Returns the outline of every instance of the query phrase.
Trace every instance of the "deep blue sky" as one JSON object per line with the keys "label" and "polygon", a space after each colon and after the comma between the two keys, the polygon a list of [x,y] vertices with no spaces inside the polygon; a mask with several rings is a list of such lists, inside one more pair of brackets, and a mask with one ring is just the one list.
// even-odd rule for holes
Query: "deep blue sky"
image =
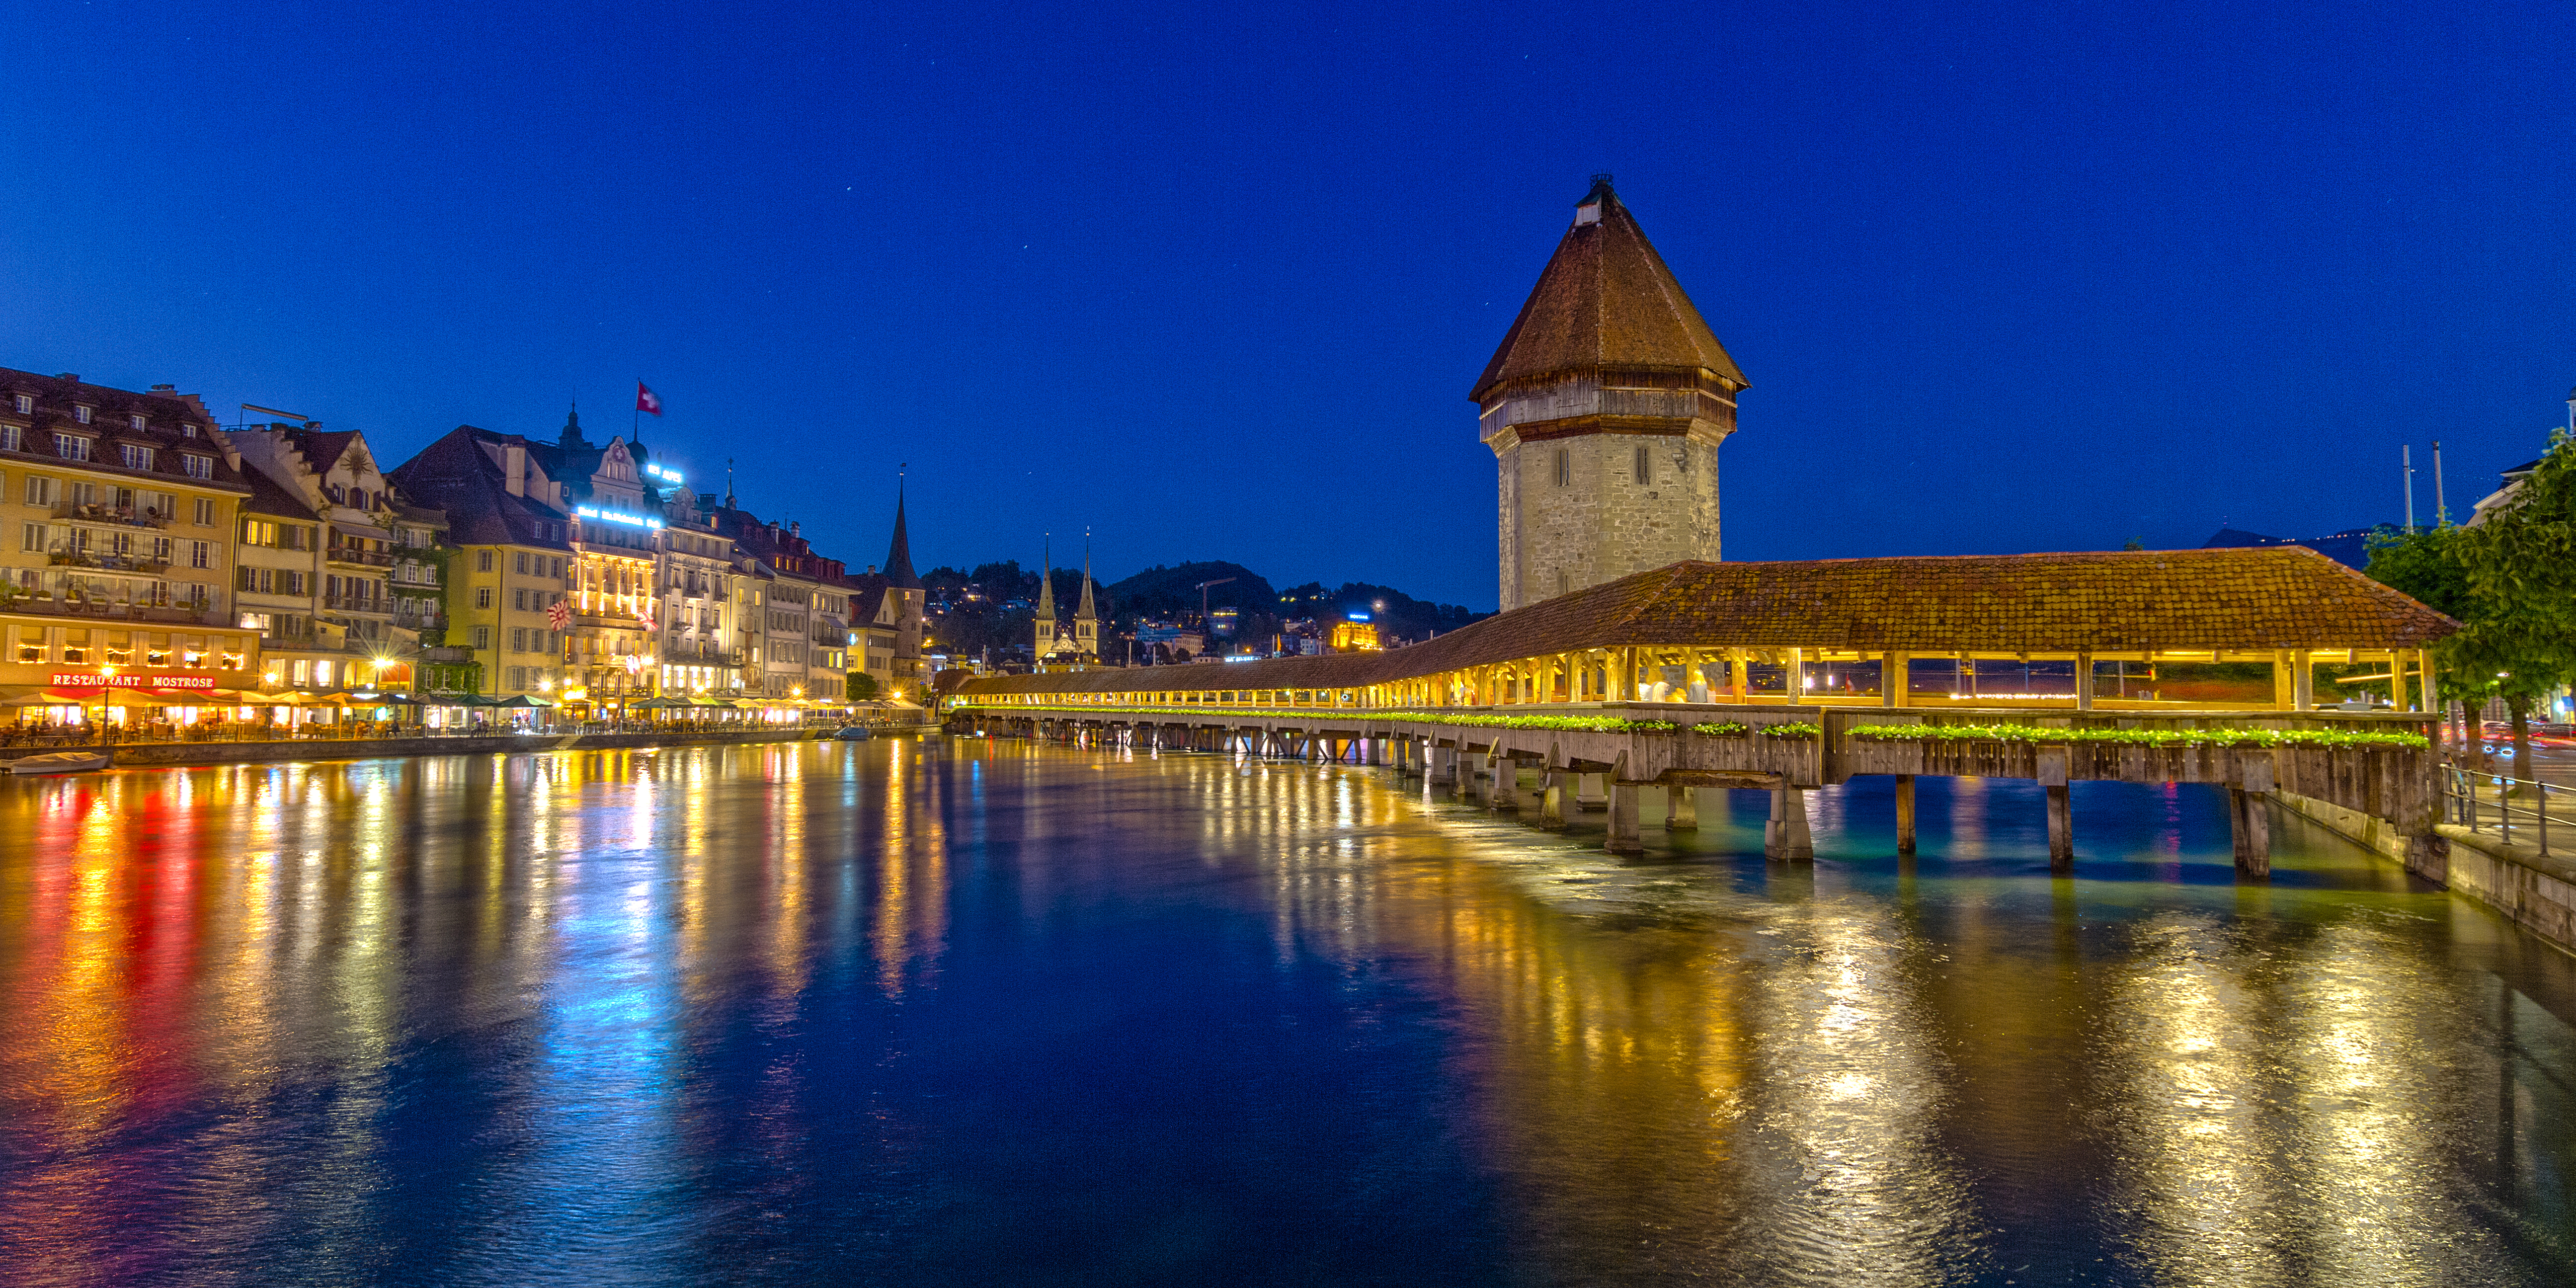
{"label": "deep blue sky", "polygon": [[2380,5],[2250,13],[2242,4],[1958,6],[1114,6],[562,8],[4,4],[10,108],[0,118],[0,364],[284,407],[365,432],[394,461],[459,422],[550,435],[575,389],[598,430],[623,429],[638,374],[670,407],[645,438],[711,479],[735,456],[747,505],[804,523],[855,567],[881,559],[896,461],[911,461],[913,545],[924,566],[1069,551],[1090,524],[1105,574],[1191,558],[1235,558],[1277,581],[1366,579],[1485,608],[1494,605],[1493,468],[1465,396],[1596,171],[1605,169],[1754,384],[1724,455],[1727,555],[1741,559],[2199,544],[2221,522],[2291,536],[2399,517],[2398,444],[2443,437],[2455,510],[2540,449],[2575,376],[2576,19],[2565,5]]}

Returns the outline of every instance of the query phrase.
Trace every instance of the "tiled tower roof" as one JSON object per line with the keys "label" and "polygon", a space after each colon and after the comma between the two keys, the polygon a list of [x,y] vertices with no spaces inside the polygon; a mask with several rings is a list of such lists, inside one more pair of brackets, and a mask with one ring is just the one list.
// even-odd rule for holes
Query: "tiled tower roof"
{"label": "tiled tower roof", "polygon": [[1607,367],[1710,371],[1740,387],[1746,380],[1604,177],[1599,175],[1525,304],[1470,395],[1479,401],[1499,385],[1560,372]]}

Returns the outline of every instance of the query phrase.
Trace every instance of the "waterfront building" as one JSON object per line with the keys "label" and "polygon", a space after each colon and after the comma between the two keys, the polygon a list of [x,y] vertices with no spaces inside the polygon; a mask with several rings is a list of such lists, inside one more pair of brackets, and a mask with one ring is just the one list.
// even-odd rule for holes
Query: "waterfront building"
{"label": "waterfront building", "polygon": [[850,603],[856,666],[874,681],[878,697],[893,701],[924,701],[923,641],[926,609],[926,589],[910,557],[904,500],[900,494],[884,571],[859,578]]}
{"label": "waterfront building", "polygon": [[0,685],[18,686],[8,696],[24,698],[66,676],[97,676],[103,667],[138,668],[162,687],[235,690],[249,683],[259,664],[257,637],[232,616],[233,530],[250,490],[235,453],[200,400],[163,384],[141,393],[85,383],[75,375],[48,376],[0,368],[0,533],[0,632]]}
{"label": "waterfront building", "polygon": [[735,607],[736,586],[743,581],[733,541],[716,530],[713,495],[694,495],[681,488],[677,470],[648,464],[648,474],[674,485],[664,509],[662,585],[664,589],[661,690],[665,695],[720,700],[741,693],[748,646],[740,631],[746,616]]}
{"label": "waterfront building", "polygon": [[1330,639],[1330,650],[1337,652],[1360,651],[1376,651],[1382,647],[1379,629],[1366,613],[1353,612],[1333,624]]}
{"label": "waterfront building", "polygon": [[647,484],[643,448],[619,435],[603,446],[591,444],[582,433],[574,408],[553,444],[531,444],[530,456],[557,484],[563,495],[573,554],[564,586],[567,608],[557,629],[563,675],[561,701],[581,711],[618,716],[630,703],[655,695],[660,678],[662,510],[658,491]]}
{"label": "waterfront building", "polygon": [[[840,673],[820,651],[847,652],[846,593],[836,588],[845,574],[841,562],[819,556],[801,534],[801,522],[770,523],[737,506],[730,494],[714,514],[718,531],[729,537],[751,566],[753,590],[748,610],[757,615],[761,641],[748,668],[745,688],[758,705],[777,711],[801,706],[816,698],[842,701],[844,689]],[[816,638],[818,614],[824,637],[838,641],[837,646]]]}
{"label": "waterfront building", "polygon": [[326,431],[310,422],[237,428],[228,434],[254,484],[251,512],[239,525],[236,586],[244,626],[260,626],[270,657],[261,674],[265,686],[308,691],[409,690],[425,623],[435,630],[442,620],[437,614],[434,560],[425,570],[421,548],[444,523],[434,510],[409,504],[382,473],[367,442],[358,431]]}
{"label": "waterfront building", "polygon": [[442,666],[470,668],[483,696],[524,705],[554,703],[564,675],[562,633],[551,610],[565,600],[574,551],[568,490],[548,473],[526,437],[461,425],[392,472],[389,477],[403,495],[444,512],[449,530],[444,619],[448,625]]}
{"label": "waterfront building", "polygon": [[1572,224],[1470,395],[1479,406],[1482,439],[1497,458],[1500,607],[1506,611],[1674,562],[1720,558],[1718,447],[1735,428],[1736,400],[1746,380],[1614,192],[1605,174],[1577,205]]}

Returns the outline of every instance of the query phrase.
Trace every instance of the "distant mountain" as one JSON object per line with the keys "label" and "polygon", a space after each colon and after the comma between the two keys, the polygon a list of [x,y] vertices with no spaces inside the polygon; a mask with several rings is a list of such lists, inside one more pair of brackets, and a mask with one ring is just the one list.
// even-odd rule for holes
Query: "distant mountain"
{"label": "distant mountain", "polygon": [[1276,615],[1279,608],[1277,593],[1267,580],[1236,563],[1216,561],[1152,567],[1105,588],[1120,612],[1160,616],[1186,611],[1195,615],[1201,605],[1199,583],[1232,578],[1227,584],[1208,587],[1206,600],[1208,607],[1235,607],[1248,614]]}

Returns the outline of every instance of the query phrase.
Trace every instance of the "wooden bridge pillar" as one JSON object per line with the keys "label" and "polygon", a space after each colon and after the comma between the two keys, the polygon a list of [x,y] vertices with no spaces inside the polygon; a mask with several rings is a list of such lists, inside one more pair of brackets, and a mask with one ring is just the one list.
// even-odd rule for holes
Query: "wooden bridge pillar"
{"label": "wooden bridge pillar", "polygon": [[1488,764],[1491,780],[1487,801],[1488,807],[1496,812],[1518,811],[1518,763],[1505,754],[1489,756]]}
{"label": "wooden bridge pillar", "polygon": [[1609,797],[1606,787],[1606,776],[1598,774],[1583,774],[1577,776],[1576,791],[1576,804],[1579,811],[1598,812],[1609,808]]}
{"label": "wooden bridge pillar", "polygon": [[1667,786],[1667,831],[1695,831],[1697,827],[1697,787],[1676,784]]}
{"label": "wooden bridge pillar", "polygon": [[1550,769],[1542,774],[1540,827],[1547,830],[1563,830],[1566,826],[1566,779],[1571,776],[1562,771]]}
{"label": "wooden bridge pillar", "polygon": [[1910,774],[1895,775],[1896,837],[1898,854],[1913,856],[1917,845],[1916,797],[1915,776]]}
{"label": "wooden bridge pillar", "polygon": [[2068,794],[2070,752],[2066,746],[2042,746],[2036,758],[2037,781],[2045,788],[2047,803],[2047,830],[2050,866],[2052,871],[2070,871],[2073,863],[2070,804]]}
{"label": "wooden bridge pillar", "polygon": [[1812,837],[1808,825],[1804,791],[1789,784],[1785,777],[1775,779],[1770,816],[1766,824],[1765,857],[1776,860],[1813,861]]}
{"label": "wooden bridge pillar", "polygon": [[1614,780],[1608,783],[1608,834],[1604,847],[1612,853],[1637,853],[1643,850],[1639,820],[1639,798],[1644,785]]}
{"label": "wooden bridge pillar", "polygon": [[2068,786],[2063,785],[2046,786],[2047,827],[2050,867],[2052,871],[2072,871],[2074,856],[2071,828],[2071,810]]}
{"label": "wooden bridge pillar", "polygon": [[2242,875],[2269,877],[2270,869],[2268,798],[2274,786],[2274,766],[2268,754],[2239,753],[2239,783],[2230,787],[2229,798],[2235,866]]}

